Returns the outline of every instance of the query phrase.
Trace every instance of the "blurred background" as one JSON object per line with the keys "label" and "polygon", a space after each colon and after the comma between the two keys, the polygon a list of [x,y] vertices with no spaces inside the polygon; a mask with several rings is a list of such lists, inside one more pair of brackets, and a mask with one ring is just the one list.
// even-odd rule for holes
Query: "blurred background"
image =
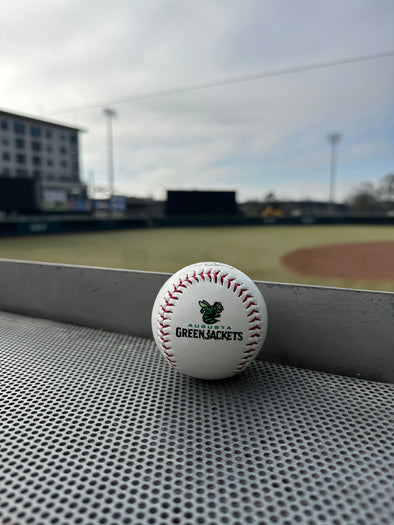
{"label": "blurred background", "polygon": [[[18,0],[5,3],[0,21],[0,64],[0,257],[18,258],[171,272],[194,260],[213,258],[240,265],[255,278],[392,289],[394,261],[394,148],[394,40],[393,31],[394,5],[392,0],[358,0],[323,2],[281,0],[209,1],[78,1]],[[374,243],[364,252],[308,253],[296,263],[286,256],[290,251],[341,243]],[[309,264],[313,257],[337,260],[337,269],[318,271]],[[355,270],[367,256],[371,260],[364,276]]]}

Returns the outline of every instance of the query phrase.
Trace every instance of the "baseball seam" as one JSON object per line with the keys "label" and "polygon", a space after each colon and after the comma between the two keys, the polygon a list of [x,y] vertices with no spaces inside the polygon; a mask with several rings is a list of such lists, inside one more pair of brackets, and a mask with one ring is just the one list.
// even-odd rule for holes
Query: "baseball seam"
{"label": "baseball seam", "polygon": [[187,274],[184,278],[180,278],[178,284],[173,284],[173,290],[168,290],[160,305],[158,327],[159,325],[159,337],[161,349],[164,356],[172,367],[177,368],[176,363],[176,358],[169,339],[170,332],[169,330],[173,308],[180,295],[190,286],[197,283],[203,282],[207,279],[230,289],[241,298],[243,303],[247,303],[244,308],[249,312],[247,314],[249,326],[248,330],[249,334],[248,341],[237,368],[234,371],[232,375],[236,375],[246,368],[250,362],[254,358],[259,345],[259,339],[261,335],[262,325],[261,313],[252,293],[244,284],[237,281],[236,277],[231,277],[229,273],[220,274],[222,270],[214,271],[210,269],[208,270],[202,270],[198,274],[195,270],[192,274]]}

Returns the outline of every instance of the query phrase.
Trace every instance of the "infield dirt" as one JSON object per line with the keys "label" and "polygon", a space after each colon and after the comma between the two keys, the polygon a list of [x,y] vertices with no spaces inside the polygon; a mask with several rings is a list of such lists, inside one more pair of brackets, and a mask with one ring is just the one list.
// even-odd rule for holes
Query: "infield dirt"
{"label": "infield dirt", "polygon": [[394,242],[374,242],[365,243],[334,245],[299,249],[288,253],[281,258],[281,263],[296,273],[302,275],[310,275],[322,277],[352,278],[359,279],[373,279],[394,280]]}

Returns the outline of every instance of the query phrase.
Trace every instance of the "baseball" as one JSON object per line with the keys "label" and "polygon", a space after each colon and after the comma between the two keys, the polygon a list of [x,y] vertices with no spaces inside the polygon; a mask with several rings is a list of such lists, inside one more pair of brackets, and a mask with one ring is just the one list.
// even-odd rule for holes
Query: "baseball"
{"label": "baseball", "polygon": [[185,267],[177,272],[167,280],[158,293],[152,311],[152,330],[155,341],[162,354],[169,364],[177,370],[187,375],[203,379],[219,379],[233,376],[243,371],[256,357],[264,341],[267,330],[267,310],[263,296],[253,281],[241,271],[226,264],[215,262],[201,262]]}

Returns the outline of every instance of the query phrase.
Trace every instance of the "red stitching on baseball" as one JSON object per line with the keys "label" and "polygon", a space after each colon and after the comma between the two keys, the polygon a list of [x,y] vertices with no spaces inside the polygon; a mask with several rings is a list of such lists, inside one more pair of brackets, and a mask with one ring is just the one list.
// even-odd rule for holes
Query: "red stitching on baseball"
{"label": "red stitching on baseball", "polygon": [[232,283],[235,279],[236,278],[228,278],[227,281],[228,279],[228,284],[227,288],[229,289],[231,287]]}
{"label": "red stitching on baseball", "polygon": [[257,304],[255,302],[251,301],[246,307],[246,309],[248,309],[252,306],[257,306]]}
{"label": "red stitching on baseball", "polygon": [[165,309],[163,306],[161,307],[163,312],[166,313],[172,313],[172,310],[169,310]]}
{"label": "red stitching on baseball", "polygon": [[179,294],[183,294],[183,291],[178,288],[174,286],[174,290],[173,293]]}
{"label": "red stitching on baseball", "polygon": [[165,356],[165,357],[167,360],[171,365],[172,366],[175,368],[176,368],[176,362],[170,358],[166,353]]}
{"label": "red stitching on baseball", "polygon": [[225,275],[220,276],[222,286],[224,284],[224,280],[227,276],[229,274],[225,274]]}

